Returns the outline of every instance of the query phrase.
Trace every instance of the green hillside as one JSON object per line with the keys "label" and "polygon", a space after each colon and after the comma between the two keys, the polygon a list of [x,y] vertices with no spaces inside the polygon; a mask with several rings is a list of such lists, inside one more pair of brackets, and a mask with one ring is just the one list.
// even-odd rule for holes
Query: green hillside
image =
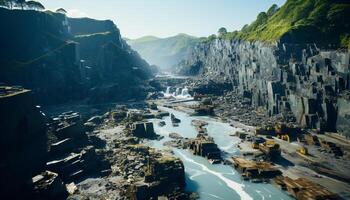
{"label": "green hillside", "polygon": [[151,42],[157,40],[161,39],[160,38],[153,36],[145,36],[140,38],[134,39],[127,39],[125,40],[130,41],[130,44],[135,44],[140,43]]}
{"label": "green hillside", "polygon": [[255,21],[249,25],[244,26],[241,31],[229,33],[222,37],[243,39],[251,41],[259,40],[260,41],[273,42],[281,39],[283,42],[294,42],[298,43],[309,42],[315,42],[321,45],[331,45],[339,47],[348,48],[350,47],[350,1],[346,0],[288,0],[280,9],[275,5],[270,8],[267,12],[261,12]]}
{"label": "green hillside", "polygon": [[152,36],[147,36],[137,39],[133,40],[129,39],[126,40],[129,45],[135,50],[145,59],[151,64],[155,64],[164,69],[168,69],[186,57],[191,47],[198,43],[199,40],[200,39],[186,34],[179,34],[173,37],[163,38],[159,38]]}

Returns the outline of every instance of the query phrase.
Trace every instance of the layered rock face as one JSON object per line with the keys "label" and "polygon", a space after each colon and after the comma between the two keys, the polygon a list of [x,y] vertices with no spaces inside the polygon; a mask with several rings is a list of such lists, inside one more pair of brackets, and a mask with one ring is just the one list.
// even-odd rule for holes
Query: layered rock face
{"label": "layered rock face", "polygon": [[69,19],[64,15],[57,13],[41,12],[26,10],[9,10],[1,8],[0,13],[1,19],[0,25],[5,30],[0,33],[0,41],[2,45],[0,52],[1,56],[0,81],[10,85],[21,85],[32,90],[41,103],[50,104],[65,103],[69,101],[87,99],[93,103],[104,101],[117,101],[141,98],[146,96],[147,85],[146,80],[152,76],[149,65],[121,39],[120,32],[114,23],[108,20],[100,21],[86,18],[80,19]]}
{"label": "layered rock face", "polygon": [[217,39],[210,42],[202,43],[194,48],[189,58],[181,63],[180,62],[179,73],[194,75],[200,75],[203,80],[214,80],[214,82],[230,84],[233,90],[237,91],[250,100],[252,106],[257,107],[264,107],[269,116],[280,115],[291,118],[296,122],[307,128],[318,128],[325,131],[337,131],[347,132],[349,121],[349,113],[348,111],[349,99],[348,95],[350,87],[349,72],[349,61],[350,53],[347,51],[338,51],[334,50],[328,51],[318,49],[316,45],[312,44],[285,44],[277,43],[274,45],[270,45],[259,42],[248,42],[237,40],[225,40]]}
{"label": "layered rock face", "polygon": [[78,57],[76,53],[77,44],[67,40],[69,36],[68,26],[64,16],[59,14],[55,15],[41,12],[16,10],[8,10],[1,7],[0,12],[1,20],[0,25],[3,29],[0,34],[0,41],[2,45],[0,52],[1,56],[0,63],[0,82],[4,82],[8,85],[20,85],[33,90],[33,95],[44,102],[57,103],[78,98],[81,93],[80,76],[78,65]]}
{"label": "layered rock face", "polygon": [[7,195],[17,191],[20,194],[24,192],[28,189],[31,178],[45,168],[45,165],[47,157],[47,141],[45,120],[43,115],[35,105],[31,91],[20,88],[6,87],[0,87],[0,111],[1,109],[0,120],[1,131],[0,138],[0,158],[1,162],[0,167],[0,178],[1,192],[0,197],[3,199],[9,199]]}
{"label": "layered rock face", "polygon": [[92,86],[88,92],[91,102],[102,102],[110,100],[126,100],[134,98],[141,99],[147,95],[146,91],[147,87],[146,80],[152,76],[150,67],[135,51],[131,49],[121,37],[119,30],[113,22],[109,20],[101,20],[103,21],[85,18],[80,19],[69,19],[70,30],[74,38],[73,40],[79,43],[80,68],[82,73],[82,79],[84,83]]}

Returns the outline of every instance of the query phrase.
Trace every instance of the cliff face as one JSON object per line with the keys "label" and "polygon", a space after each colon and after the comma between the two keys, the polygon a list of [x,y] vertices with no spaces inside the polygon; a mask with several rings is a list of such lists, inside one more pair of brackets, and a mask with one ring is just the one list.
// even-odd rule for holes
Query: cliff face
{"label": "cliff face", "polygon": [[109,20],[100,21],[86,18],[80,19],[69,19],[70,30],[73,35],[73,40],[79,44],[80,67],[82,71],[82,79],[84,83],[93,86],[88,90],[88,94],[90,102],[116,101],[132,99],[143,99],[146,95],[147,85],[146,80],[152,76],[151,68],[138,54],[137,52],[131,49],[121,37],[119,30],[113,22]]}
{"label": "cliff face", "polygon": [[349,130],[349,112],[347,108],[349,104],[349,99],[348,95],[350,87],[349,72],[350,67],[349,62],[350,53],[346,51],[325,51],[317,49],[316,45],[281,44],[269,45],[259,42],[247,42],[239,40],[222,40],[218,39],[211,42],[202,43],[193,49],[191,56],[180,64],[179,73],[185,74],[198,75],[205,79],[223,83],[228,83],[232,85],[232,89],[242,94],[251,100],[251,105],[255,107],[264,107],[267,113],[271,116],[279,114],[286,116],[295,116],[294,120],[305,127],[312,128],[318,128],[328,131],[344,131]]}
{"label": "cliff face", "polygon": [[31,91],[17,88],[5,87],[0,87],[0,111],[1,109],[0,120],[1,131],[0,138],[0,158],[1,162],[0,169],[0,174],[1,178],[0,182],[2,192],[0,196],[14,192],[21,193],[22,191],[17,189],[26,187],[25,183],[29,181],[33,176],[40,172],[45,166],[47,157],[47,151],[46,146],[47,141],[45,119],[43,115],[35,105]]}
{"label": "cliff face", "polygon": [[[91,102],[104,101],[117,101],[135,98],[143,98],[145,94],[144,82],[152,75],[148,64],[121,39],[120,32],[113,22],[108,20],[100,21],[86,18],[80,19],[68,19],[64,15],[56,13],[49,13],[25,10],[9,10],[0,8],[1,26],[3,30],[0,34],[0,41],[2,45],[0,52],[1,57],[0,62],[0,81],[10,85],[21,85],[32,90],[35,97],[42,103],[49,104],[64,103],[73,100],[87,99]],[[123,94],[123,90],[129,91],[129,88],[137,88],[139,93]],[[96,93],[98,89],[106,92]]]}

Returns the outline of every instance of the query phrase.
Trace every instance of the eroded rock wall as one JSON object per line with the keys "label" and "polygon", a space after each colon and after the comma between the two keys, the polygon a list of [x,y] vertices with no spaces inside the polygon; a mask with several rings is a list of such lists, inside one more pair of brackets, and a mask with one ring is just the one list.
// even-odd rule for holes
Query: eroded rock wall
{"label": "eroded rock wall", "polygon": [[[32,177],[40,172],[44,169],[47,157],[47,150],[46,146],[47,141],[45,119],[43,115],[36,106],[32,93],[28,90],[19,89],[6,95],[0,94],[0,125],[1,129],[0,134],[0,173],[1,199],[8,199],[10,194],[11,198],[16,195],[14,193],[20,194],[28,189]],[[1,87],[0,90],[5,91]]]}
{"label": "eroded rock wall", "polygon": [[62,14],[49,12],[41,12],[30,10],[10,10],[0,7],[0,14],[1,20],[0,25],[3,29],[0,34],[0,42],[3,46],[0,50],[0,82],[9,85],[20,85],[32,90],[39,103],[46,104],[56,104],[74,101],[87,100],[92,103],[123,101],[133,99],[142,99],[146,97],[148,88],[147,80],[152,76],[151,67],[137,53],[130,48],[122,38],[116,25],[111,20],[96,20],[87,18],[71,19]]}
{"label": "eroded rock wall", "polygon": [[[342,107],[347,107],[349,100],[348,94],[349,92],[349,52],[332,50],[328,51],[318,49],[315,44],[283,44],[277,43],[273,45],[259,42],[250,42],[234,40],[225,40],[217,39],[210,42],[201,43],[193,49],[191,54],[187,60],[182,61],[179,65],[178,72],[182,74],[193,75],[198,75],[203,80],[213,80],[220,83],[228,83],[232,85],[232,89],[250,99],[252,107],[264,107],[266,111],[270,116],[277,115],[285,116],[307,128],[318,128],[327,131],[336,131],[341,125],[345,131],[348,109],[338,110]],[[340,114],[342,120],[336,120]]]}

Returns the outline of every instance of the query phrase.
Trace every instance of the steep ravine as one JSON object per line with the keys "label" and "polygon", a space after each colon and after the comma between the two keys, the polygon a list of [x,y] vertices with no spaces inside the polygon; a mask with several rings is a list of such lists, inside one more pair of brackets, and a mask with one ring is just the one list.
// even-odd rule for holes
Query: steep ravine
{"label": "steep ravine", "polygon": [[211,80],[217,83],[224,83],[232,85],[232,89],[250,99],[253,107],[264,107],[269,116],[278,115],[293,117],[295,121],[308,128],[318,128],[325,131],[337,131],[345,133],[349,128],[349,111],[343,108],[350,107],[349,94],[350,85],[349,60],[350,55],[348,51],[318,49],[316,44],[283,44],[279,43],[269,44],[258,42],[248,42],[240,40],[232,40],[217,39],[201,43],[194,48],[188,58],[179,64],[178,73],[188,75],[200,76],[200,80]]}
{"label": "steep ravine", "polygon": [[147,81],[152,75],[150,66],[138,54],[130,48],[122,38],[116,25],[111,20],[96,20],[87,18],[71,19],[60,13],[44,12],[29,10],[11,10],[0,8],[0,17],[7,20],[1,20],[0,25],[4,29],[0,34],[1,51],[0,67],[0,83],[7,85],[19,85],[32,90],[35,98],[42,104],[48,104],[52,105],[85,100],[90,103],[110,102],[123,101],[133,99],[142,99],[146,96],[149,89]]}

